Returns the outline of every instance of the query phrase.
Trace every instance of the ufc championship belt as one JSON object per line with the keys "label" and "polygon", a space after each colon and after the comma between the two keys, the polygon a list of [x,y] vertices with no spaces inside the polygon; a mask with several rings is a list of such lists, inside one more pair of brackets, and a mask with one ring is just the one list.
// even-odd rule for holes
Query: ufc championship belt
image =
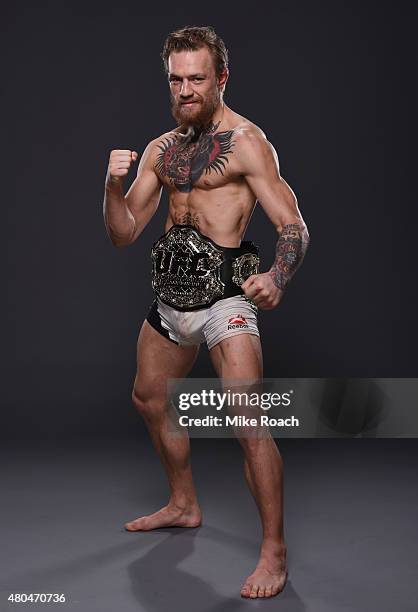
{"label": "ufc championship belt", "polygon": [[219,300],[244,293],[240,286],[250,275],[258,273],[259,267],[258,247],[250,241],[243,241],[240,247],[222,247],[190,225],[173,225],[153,246],[151,253],[152,263],[152,286],[156,294],[165,304],[182,311],[190,311],[208,307]]}

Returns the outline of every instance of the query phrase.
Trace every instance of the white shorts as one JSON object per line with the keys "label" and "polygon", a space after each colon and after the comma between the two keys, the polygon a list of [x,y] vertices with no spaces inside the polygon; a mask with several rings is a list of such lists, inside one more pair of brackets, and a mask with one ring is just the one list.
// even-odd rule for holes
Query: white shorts
{"label": "white shorts", "polygon": [[223,339],[239,334],[246,333],[259,336],[257,321],[257,306],[242,294],[219,300],[210,307],[193,311],[179,311],[165,304],[157,297],[153,303],[147,317],[148,323],[160,333],[178,345],[198,345],[206,341],[209,350]]}

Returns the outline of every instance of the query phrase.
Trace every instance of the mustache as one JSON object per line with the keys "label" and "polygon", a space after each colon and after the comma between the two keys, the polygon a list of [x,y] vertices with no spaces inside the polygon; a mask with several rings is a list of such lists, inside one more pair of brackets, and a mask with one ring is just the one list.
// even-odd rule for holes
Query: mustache
{"label": "mustache", "polygon": [[173,97],[171,100],[171,104],[177,108],[182,108],[180,107],[184,104],[193,102],[194,103],[198,103],[202,104],[202,100],[200,99],[180,99],[176,101]]}

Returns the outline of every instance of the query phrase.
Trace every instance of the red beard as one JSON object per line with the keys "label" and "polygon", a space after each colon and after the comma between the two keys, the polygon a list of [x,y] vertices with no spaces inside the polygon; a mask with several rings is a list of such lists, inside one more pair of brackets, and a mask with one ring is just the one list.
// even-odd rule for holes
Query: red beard
{"label": "red beard", "polygon": [[181,102],[175,100],[171,95],[171,110],[174,118],[178,124],[187,128],[190,126],[197,128],[207,125],[211,119],[218,105],[220,98],[217,88],[211,97],[201,98],[196,100],[197,104],[195,104],[190,108],[181,104]]}

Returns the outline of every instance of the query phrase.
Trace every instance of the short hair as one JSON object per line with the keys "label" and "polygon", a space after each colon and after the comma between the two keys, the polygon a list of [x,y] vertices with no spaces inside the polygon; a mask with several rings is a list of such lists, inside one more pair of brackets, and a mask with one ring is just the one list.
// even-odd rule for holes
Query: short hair
{"label": "short hair", "polygon": [[197,50],[204,47],[208,48],[213,58],[216,75],[218,78],[228,66],[228,52],[223,41],[211,26],[186,26],[169,34],[165,41],[161,56],[163,60],[166,73],[168,73],[168,60],[171,53],[186,50]]}

